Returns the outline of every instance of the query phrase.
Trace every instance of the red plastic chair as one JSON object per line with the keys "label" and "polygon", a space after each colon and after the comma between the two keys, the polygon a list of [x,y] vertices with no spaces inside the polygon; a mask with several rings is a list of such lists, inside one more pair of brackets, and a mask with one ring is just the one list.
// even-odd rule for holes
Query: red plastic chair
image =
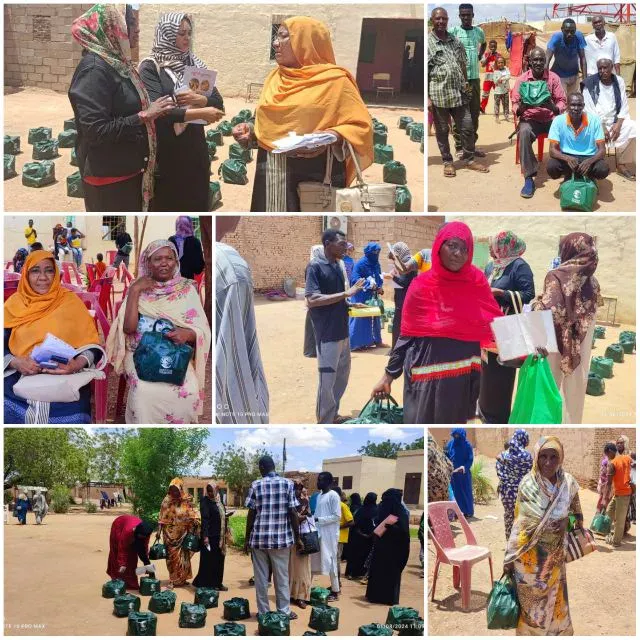
{"label": "red plastic chair", "polygon": [[107,265],[109,266],[113,264],[115,260],[117,254],[117,250],[108,250],[106,251],[107,261]]}
{"label": "red plastic chair", "polygon": [[11,281],[19,281],[21,278],[21,274],[10,271],[4,271],[4,281],[5,283]]}
{"label": "red plastic chair", "polygon": [[114,316],[113,313],[112,297],[113,285],[113,280],[110,276],[109,278],[103,278],[96,280],[89,285],[88,292],[99,294],[98,297],[99,304],[106,316],[112,320]]}
{"label": "red plastic chair", "polygon": [[13,295],[17,290],[19,282],[19,278],[18,280],[5,280],[4,285],[4,301],[6,302],[11,295]]}
{"label": "red plastic chair", "polygon": [[[440,564],[448,564],[453,566],[453,577],[454,589],[461,590],[463,610],[468,610],[470,605],[471,587],[471,570],[473,565],[488,558],[492,587],[493,581],[492,554],[488,547],[478,546],[471,528],[461,511],[456,502],[441,501],[428,504],[428,517],[430,522],[429,537],[432,541],[436,550],[436,558],[431,595],[431,599],[435,600],[435,591]],[[456,514],[464,532],[467,545],[456,547],[454,538],[448,516],[450,510]]]}
{"label": "red plastic chair", "polygon": [[71,284],[65,282],[61,282],[62,286],[67,289],[76,293],[81,293],[85,292],[83,288],[77,285]]}
{"label": "red plastic chair", "polygon": [[204,270],[199,274],[194,275],[194,279],[196,283],[196,286],[198,294],[201,299],[203,298],[204,284],[204,280],[205,272]]}
{"label": "red plastic chair", "polygon": [[89,285],[93,284],[93,283],[97,278],[97,270],[95,264],[89,263],[85,263],[86,270],[88,279],[89,281]]}
{"label": "red plastic chair", "polygon": [[[544,153],[544,145],[548,135],[547,133],[542,133],[537,136],[537,156],[538,162],[542,162]],[[519,135],[516,134],[515,164],[518,165],[520,164],[519,151]],[[514,112],[514,122],[517,129],[517,120]]]}
{"label": "red plastic chair", "polygon": [[83,287],[84,283],[82,279],[81,275],[76,266],[75,263],[67,262],[61,262],[61,279],[63,283],[75,285]]}
{"label": "red plastic chair", "polygon": [[5,262],[5,271],[8,271],[9,269],[13,269],[13,261],[11,260]]}

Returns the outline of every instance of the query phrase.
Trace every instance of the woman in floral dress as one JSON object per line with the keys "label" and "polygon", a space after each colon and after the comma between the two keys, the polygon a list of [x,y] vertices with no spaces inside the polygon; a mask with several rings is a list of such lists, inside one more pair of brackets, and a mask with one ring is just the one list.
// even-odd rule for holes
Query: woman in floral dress
{"label": "woman in floral dress", "polygon": [[[127,424],[185,424],[196,423],[203,410],[206,365],[210,347],[211,331],[194,282],[180,276],[180,266],[175,245],[167,240],[156,240],[149,244],[140,257],[139,276],[132,284],[111,329],[107,343],[107,353],[116,373],[125,373],[130,384],[125,417]],[[149,382],[138,379],[134,363],[133,355],[145,332],[152,331],[156,320],[165,320],[156,327],[159,332],[162,324],[174,327],[165,336],[176,344],[189,344],[193,349],[193,357],[189,365],[183,384],[179,386],[163,382]]]}

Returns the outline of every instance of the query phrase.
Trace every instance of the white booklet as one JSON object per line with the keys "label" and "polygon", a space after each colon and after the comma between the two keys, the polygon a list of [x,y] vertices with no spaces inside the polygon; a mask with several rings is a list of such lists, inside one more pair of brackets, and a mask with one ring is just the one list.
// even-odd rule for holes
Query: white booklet
{"label": "white booklet", "polygon": [[[216,84],[217,74],[216,70],[205,69],[193,66],[186,66],[183,75],[183,86],[177,89],[174,93],[179,94],[190,90],[207,97],[210,97]],[[209,124],[204,120],[194,120],[186,124]]]}
{"label": "white booklet", "polygon": [[288,136],[277,140],[272,143],[275,147],[272,153],[285,153],[298,150],[311,150],[337,142],[337,136],[332,133],[315,133],[298,135],[294,132],[289,132]]}
{"label": "white booklet", "polygon": [[50,360],[52,356],[55,356],[69,360],[73,358],[77,353],[76,349],[64,341],[49,333],[47,333],[43,342],[35,346],[31,355],[32,359],[39,363]]}
{"label": "white booklet", "polygon": [[559,351],[553,321],[551,310],[544,310],[499,317],[492,320],[491,327],[495,337],[500,359],[504,361],[521,358],[536,353],[536,347],[544,347],[550,353]]}

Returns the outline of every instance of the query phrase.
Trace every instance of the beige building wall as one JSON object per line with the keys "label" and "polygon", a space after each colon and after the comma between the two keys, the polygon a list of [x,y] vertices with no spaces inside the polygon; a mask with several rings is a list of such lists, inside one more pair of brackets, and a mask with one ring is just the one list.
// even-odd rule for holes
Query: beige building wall
{"label": "beige building wall", "polygon": [[424,4],[281,4],[229,4],[225,5],[205,4],[142,4],[140,10],[140,58],[147,56],[151,49],[159,16],[163,13],[181,11],[191,14],[194,18],[195,34],[194,52],[211,68],[218,70],[217,86],[224,97],[245,96],[247,84],[251,82],[262,84],[267,75],[276,67],[275,60],[270,60],[271,24],[280,22],[284,18],[302,14],[323,21],[328,27],[331,33],[336,61],[356,76],[363,18],[389,18],[424,19]]}
{"label": "beige building wall", "polygon": [[636,325],[636,222],[634,217],[610,216],[593,216],[555,215],[550,216],[463,216],[450,218],[461,220],[470,226],[476,239],[484,239],[502,229],[510,229],[527,242],[527,251],[523,256],[534,272],[536,293],[541,293],[546,273],[550,270],[552,259],[558,255],[558,244],[561,237],[569,233],[579,231],[588,233],[596,238],[599,257],[598,267],[595,275],[600,284],[603,296],[618,296],[616,322]]}
{"label": "beige building wall", "polygon": [[375,492],[379,496],[387,489],[394,486],[396,460],[364,456],[353,456],[349,457],[323,460],[322,470],[330,473],[339,479],[339,483],[342,488],[344,475],[353,477],[352,488],[344,491],[349,495],[357,491],[362,497],[368,492]]}
{"label": "beige building wall", "polygon": [[395,477],[394,488],[404,489],[406,474],[411,473],[421,473],[421,479],[419,501],[416,505],[419,507],[424,504],[424,491],[425,469],[424,450],[412,450],[399,452],[396,461]]}

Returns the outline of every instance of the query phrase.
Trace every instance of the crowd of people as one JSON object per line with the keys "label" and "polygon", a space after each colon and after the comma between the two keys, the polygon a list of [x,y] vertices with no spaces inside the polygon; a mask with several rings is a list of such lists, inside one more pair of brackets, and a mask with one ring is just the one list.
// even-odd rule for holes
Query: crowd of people
{"label": "crowd of people", "polygon": [[[528,452],[529,435],[525,429],[516,429],[497,458],[498,494],[503,505],[506,545],[503,569],[514,577],[521,612],[515,635],[574,635],[569,608],[565,553],[568,531],[584,531],[584,516],[580,503],[578,482],[563,468],[564,446],[557,436],[542,436],[536,444],[532,453]],[[616,441],[605,444],[598,487],[597,513],[608,513],[613,529],[604,542],[614,548],[618,547],[635,518],[635,453],[629,452],[629,438],[623,434]],[[473,516],[472,478],[467,466],[473,459],[473,450],[463,429],[453,429],[451,439],[443,451],[429,433],[428,440],[428,502],[455,500],[466,517]]]}
{"label": "crowd of people", "polygon": [[[223,98],[214,86],[210,96],[199,94],[184,83],[187,68],[207,69],[207,64],[193,53],[194,17],[185,13],[165,13],[159,19],[151,52],[136,67],[131,58],[131,47],[138,46],[139,36],[137,28],[116,5],[96,4],[73,22],[72,35],[84,53],[74,73],[69,91],[78,133],[76,149],[87,211],[208,211],[210,164],[203,123],[212,124],[225,117]],[[346,68],[337,65],[328,27],[319,21],[302,15],[284,19],[272,41],[277,65],[266,78],[252,121],[235,125],[232,134],[240,146],[258,150],[251,211],[301,211],[297,185],[304,181],[323,182],[330,153],[332,157],[332,185],[347,188],[355,178],[356,170],[348,146],[352,148],[363,171],[373,162],[373,125],[354,77]],[[275,142],[292,132],[303,134],[331,132],[336,141],[313,150],[275,154]]]}
{"label": "crowd of people", "polygon": [[[561,31],[553,34],[545,48],[535,46],[528,52],[523,70],[510,87],[510,74],[494,40],[490,41],[488,50],[483,29],[473,25],[473,5],[462,3],[459,7],[460,26],[449,27],[449,17],[445,9],[438,7],[431,12],[432,29],[428,39],[428,107],[443,165],[444,177],[455,177],[456,170],[450,148],[449,135],[454,137],[456,156],[465,168],[486,173],[490,168],[477,159],[487,156],[478,146],[481,114],[485,113],[491,89],[494,89],[496,121],[501,104],[507,121],[511,110],[514,114],[519,150],[519,160],[524,180],[520,193],[523,198],[532,198],[535,193],[539,164],[533,145],[540,136],[547,136],[549,141],[549,157],[546,167],[549,178],[567,180],[575,175],[601,181],[611,172],[606,157],[606,146],[615,150],[617,173],[627,180],[634,181],[636,127],[629,110],[625,83],[620,74],[620,50],[614,33],[606,30],[603,16],[594,16],[592,23],[594,31],[585,37],[571,17],[563,21]],[[480,83],[481,67],[486,70],[481,99]]]}
{"label": "crowd of people", "polygon": [[[100,336],[96,323],[81,298],[62,284],[59,262],[55,253],[39,248],[29,253],[20,269],[21,275],[16,291],[5,300],[4,317],[5,338],[4,419],[9,424],[91,423],[91,382],[108,363],[116,374],[124,374],[129,384],[125,415],[126,423],[196,423],[204,408],[206,369],[210,344],[210,328],[193,276],[204,268],[201,245],[194,236],[190,218],[179,217],[176,226],[176,234],[168,240],[155,240],[141,253],[138,266],[139,277],[130,283],[123,301],[111,324],[108,335]],[[182,384],[172,384],[139,372],[134,360],[136,351],[147,333],[154,333],[157,320],[162,320],[163,339],[177,346],[187,344],[190,350],[189,362],[184,362],[184,377]],[[75,350],[75,356],[46,367],[32,356],[33,350],[44,342],[49,333]],[[124,230],[118,236],[123,263],[128,264],[130,248],[124,253],[127,244],[132,246],[130,237]],[[106,278],[115,271],[116,262],[107,269],[99,259],[95,270],[104,266]],[[75,394],[69,394],[67,380],[75,388]],[[167,361],[170,367],[176,366],[172,355]],[[55,379],[61,375],[73,377]]]}

